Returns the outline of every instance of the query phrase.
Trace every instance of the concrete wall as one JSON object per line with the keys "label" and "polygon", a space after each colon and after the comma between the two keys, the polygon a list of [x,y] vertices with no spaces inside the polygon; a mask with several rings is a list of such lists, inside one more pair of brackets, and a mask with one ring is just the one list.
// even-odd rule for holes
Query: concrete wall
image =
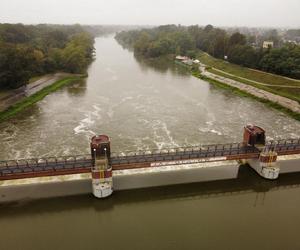
{"label": "concrete wall", "polygon": [[[187,183],[200,182],[227,179],[232,179],[237,178],[239,167],[238,163],[235,161],[224,161],[220,162],[216,162],[175,166],[167,166],[155,168],[145,169],[114,171],[113,176],[113,180],[114,190],[121,190],[168,185]],[[35,199],[84,194],[91,194],[92,192],[91,179],[90,174],[79,174],[77,175],[50,177],[45,177],[19,180],[1,181],[0,184],[0,202],[7,202],[30,199]]]}
{"label": "concrete wall", "polygon": [[130,170],[116,171],[113,178],[115,190],[120,190],[140,188],[170,185],[188,183],[209,181],[227,179],[232,179],[237,178],[239,168],[239,164],[235,161],[223,161],[221,162],[216,162],[196,164],[191,165],[169,166],[159,168],[145,169],[141,171]]}
{"label": "concrete wall", "polygon": [[300,155],[292,155],[288,156],[280,156],[278,157],[278,161],[280,168],[280,174],[286,173],[299,172],[300,172]]}

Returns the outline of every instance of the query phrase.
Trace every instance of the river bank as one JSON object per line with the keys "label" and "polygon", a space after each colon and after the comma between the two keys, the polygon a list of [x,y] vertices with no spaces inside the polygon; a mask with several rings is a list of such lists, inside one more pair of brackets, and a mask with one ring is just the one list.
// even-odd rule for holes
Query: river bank
{"label": "river bank", "polygon": [[0,122],[13,116],[24,109],[41,100],[46,96],[51,93],[68,84],[78,81],[87,75],[72,74],[64,73],[57,73],[52,75],[47,75],[38,79],[38,80],[31,83],[18,89],[5,94],[0,97]]}
{"label": "river bank", "polygon": [[261,71],[256,70],[231,63],[227,61],[221,59],[215,58],[204,52],[198,50],[197,58],[202,63],[208,67],[207,71],[216,75],[228,78],[229,79],[235,80],[244,84],[258,88],[274,94],[280,96],[296,101],[300,104],[300,80],[290,78]]}
{"label": "river bank", "polygon": [[191,70],[193,75],[194,76],[200,79],[207,81],[212,84],[221,88],[230,90],[234,93],[240,96],[246,97],[250,97],[261,102],[286,114],[299,121],[300,121],[300,105],[297,101],[281,96],[271,93],[265,90],[260,89],[253,86],[250,86],[239,81],[227,78],[224,76],[217,75],[207,70],[207,65],[200,64],[199,70]]}

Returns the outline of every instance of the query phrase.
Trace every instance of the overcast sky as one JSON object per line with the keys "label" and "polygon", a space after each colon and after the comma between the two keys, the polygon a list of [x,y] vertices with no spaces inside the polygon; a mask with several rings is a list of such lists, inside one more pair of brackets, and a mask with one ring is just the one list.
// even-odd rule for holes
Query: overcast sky
{"label": "overcast sky", "polygon": [[87,24],[133,24],[148,25],[171,24],[171,23],[184,25],[197,24],[202,25],[211,24],[219,26],[239,26],[300,27],[300,0],[0,0],[0,22],[17,23],[17,22],[38,24],[36,23],[49,23],[70,24],[74,23]]}

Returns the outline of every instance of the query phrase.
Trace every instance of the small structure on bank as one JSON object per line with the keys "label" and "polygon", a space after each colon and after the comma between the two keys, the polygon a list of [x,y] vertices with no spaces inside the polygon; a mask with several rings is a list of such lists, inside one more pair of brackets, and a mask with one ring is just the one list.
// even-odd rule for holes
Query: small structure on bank
{"label": "small structure on bank", "polygon": [[272,41],[264,41],[263,43],[263,47],[264,49],[273,48],[274,46],[274,42]]}
{"label": "small structure on bank", "polygon": [[175,60],[185,64],[185,65],[192,66],[194,64],[200,64],[200,61],[198,59],[194,59],[194,60],[186,56],[177,55],[175,58]]}

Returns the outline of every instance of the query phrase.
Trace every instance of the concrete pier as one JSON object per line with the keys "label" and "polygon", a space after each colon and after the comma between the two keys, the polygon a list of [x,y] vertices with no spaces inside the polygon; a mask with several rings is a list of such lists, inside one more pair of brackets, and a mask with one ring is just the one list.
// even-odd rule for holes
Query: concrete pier
{"label": "concrete pier", "polygon": [[[114,190],[122,190],[161,186],[189,183],[198,182],[204,182],[229,179],[236,179],[240,167],[238,161],[219,161],[217,162],[211,162],[172,166],[167,166],[139,169],[115,170],[113,174]],[[0,181],[0,203],[45,198],[86,194],[92,196],[91,173],[80,174],[22,179]],[[283,156],[278,156],[277,161],[280,167],[280,174],[300,172],[300,154],[295,155]]]}
{"label": "concrete pier", "polygon": [[[239,164],[235,161],[222,161],[218,162],[214,162],[174,166],[167,166],[152,168],[142,169],[122,170],[114,171],[113,176],[114,190],[121,190],[160,186],[198,182],[202,182],[218,180],[233,179],[237,178],[239,168]],[[77,174],[75,175],[68,175],[52,177],[44,177],[25,179],[0,181],[0,203],[5,202],[9,202],[21,200],[26,200],[74,195],[85,194],[92,195],[91,174]]]}
{"label": "concrete pier", "polygon": [[297,155],[293,155],[279,156],[277,160],[279,164],[280,168],[280,174],[298,172],[300,172],[300,154],[295,154]]}

